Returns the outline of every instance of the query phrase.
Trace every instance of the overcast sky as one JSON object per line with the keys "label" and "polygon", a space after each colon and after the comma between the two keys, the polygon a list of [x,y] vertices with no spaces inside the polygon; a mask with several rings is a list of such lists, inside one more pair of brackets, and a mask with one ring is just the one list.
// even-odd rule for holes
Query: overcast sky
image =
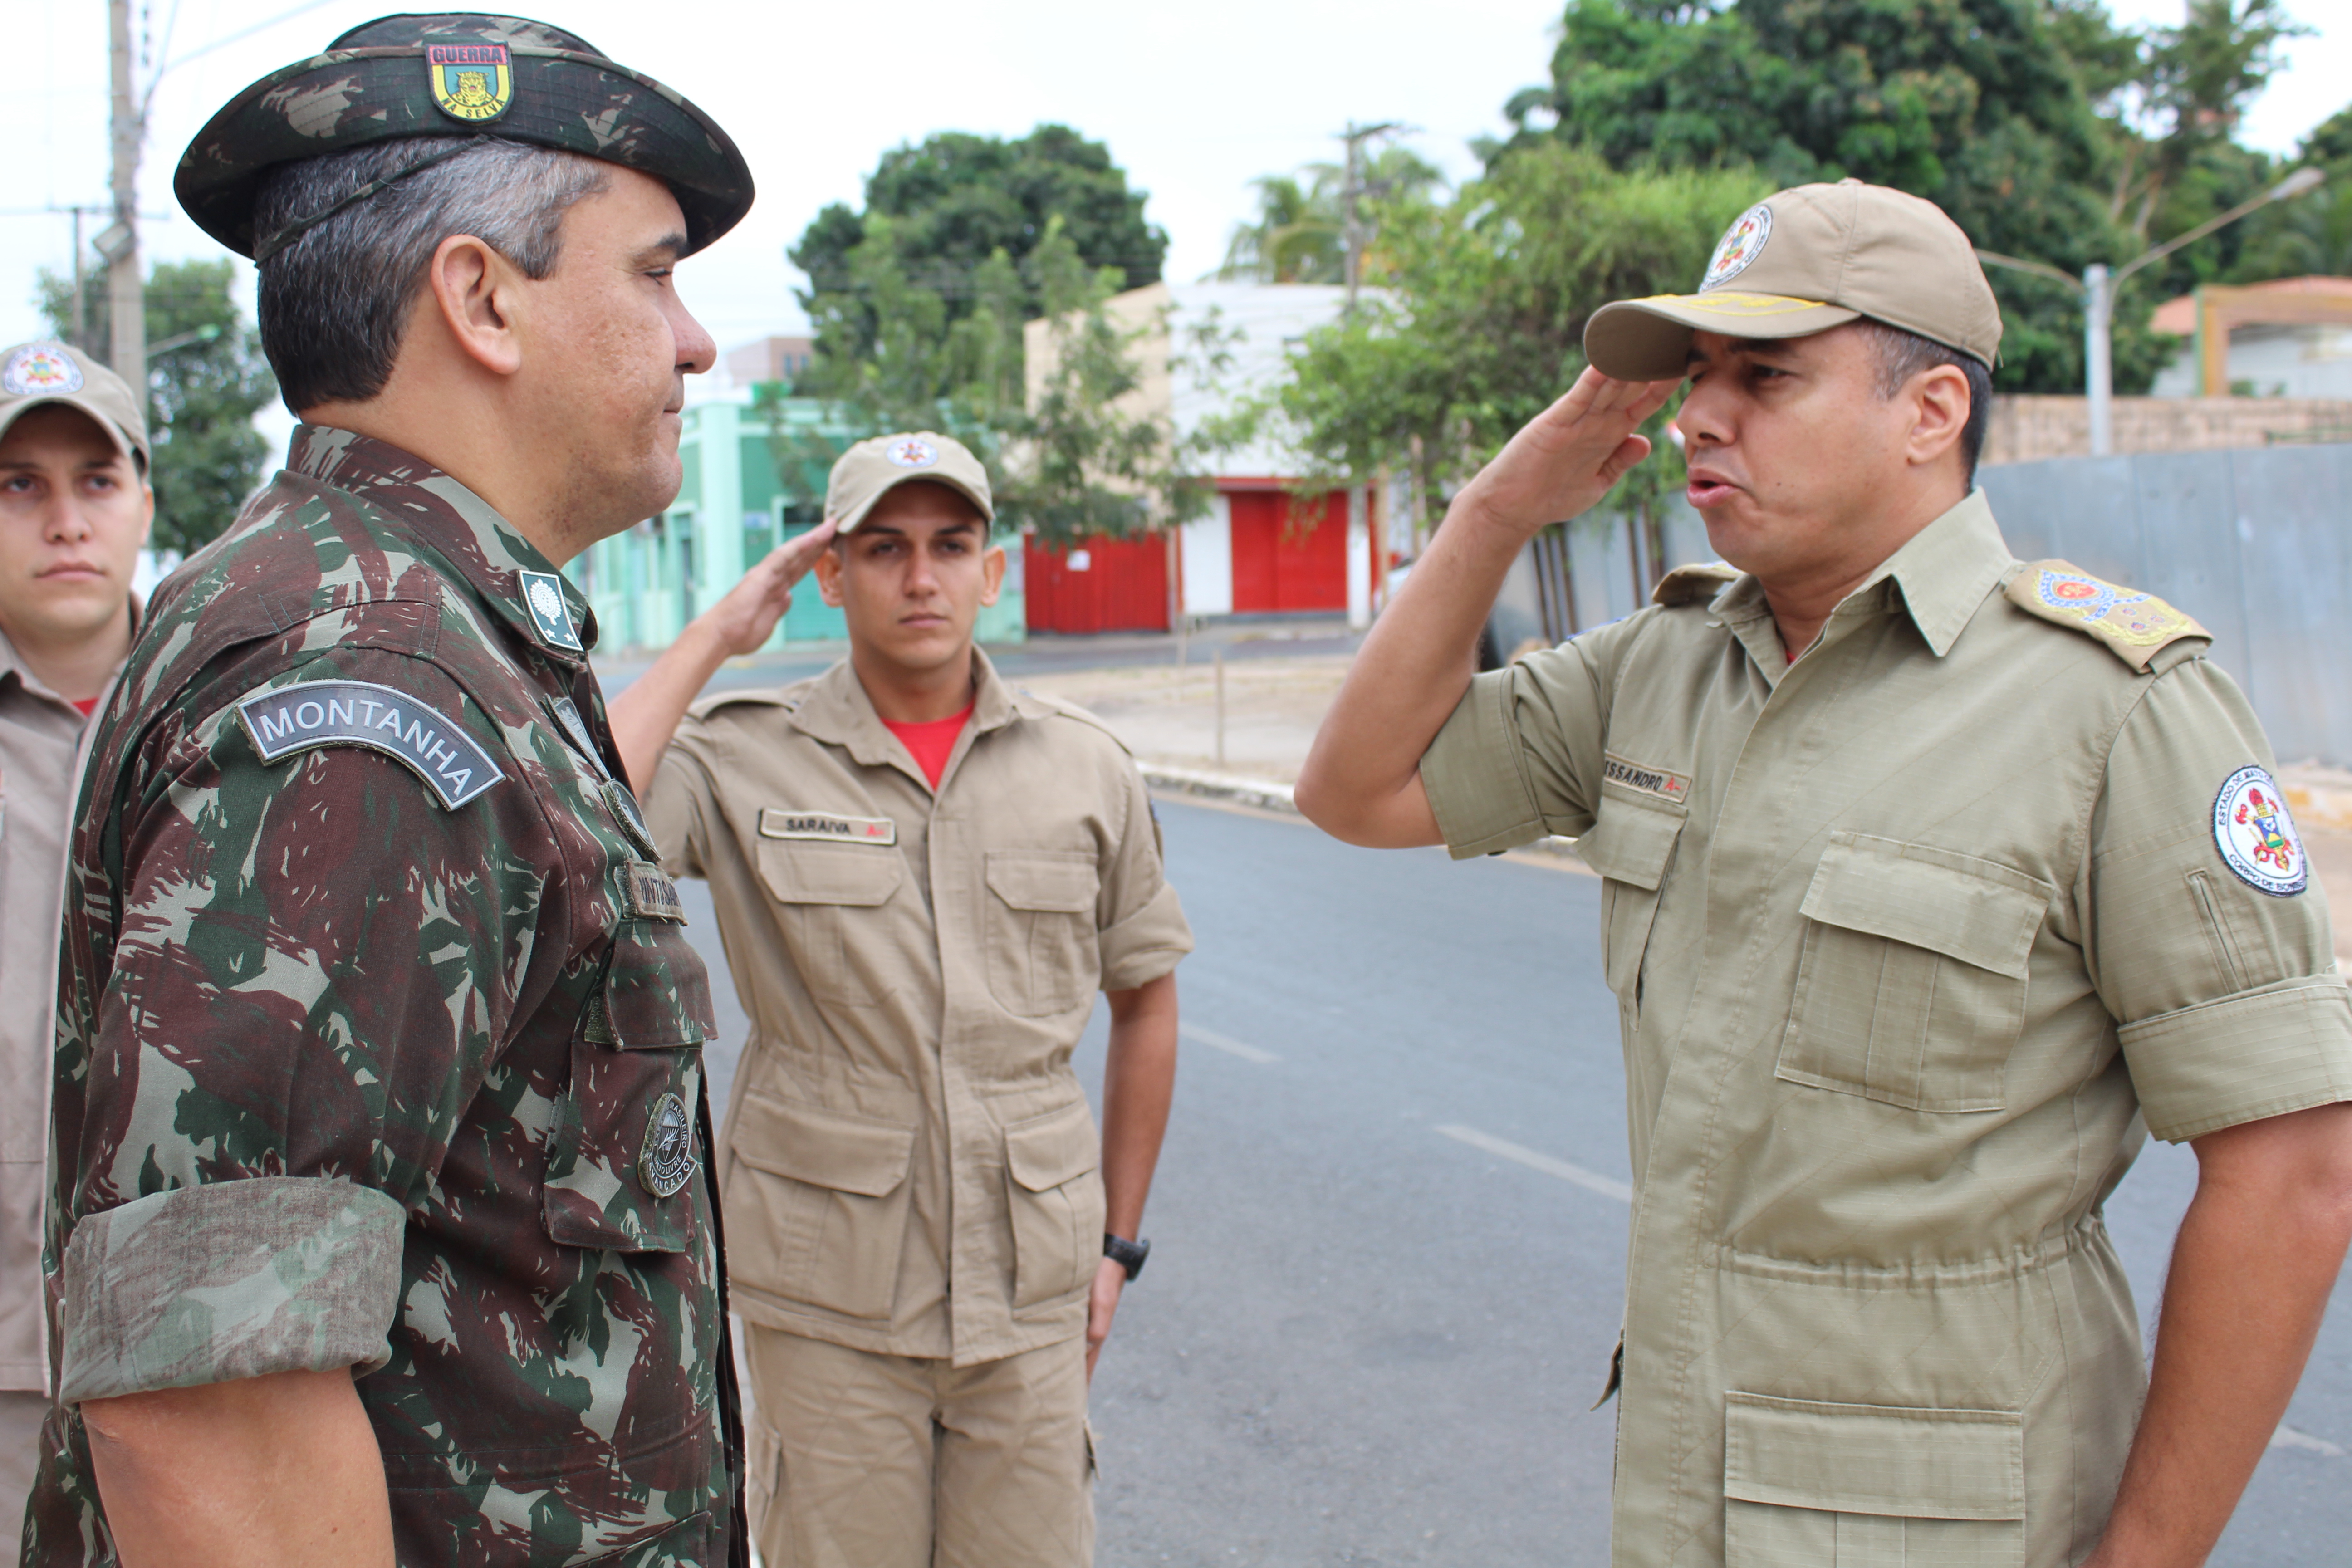
{"label": "overcast sky", "polygon": [[[694,98],[738,139],[759,181],[760,200],[740,227],[680,270],[681,289],[723,347],[800,326],[784,249],[824,203],[859,200],[862,179],[886,149],[942,129],[1017,135],[1041,121],[1060,121],[1108,145],[1171,238],[1168,276],[1192,279],[1217,265],[1232,226],[1252,211],[1251,179],[1335,155],[1334,134],[1349,121],[1401,120],[1419,128],[1415,146],[1456,179],[1475,172],[1468,140],[1504,129],[1499,106],[1516,89],[1545,79],[1560,0],[1206,0],[1141,6],[1006,0],[982,5],[907,0],[886,6],[747,4],[738,0],[531,0],[521,6]],[[9,26],[16,85],[0,102],[0,344],[40,332],[32,296],[37,269],[71,266],[70,220],[34,209],[107,199],[106,7],[97,0],[26,4]],[[152,0],[153,55],[173,64],[156,88],[141,187],[151,259],[220,254],[176,209],[168,184],[176,158],[206,117],[238,88],[383,11],[389,0],[326,0],[219,47],[205,47],[298,5],[295,0]],[[2345,103],[2352,76],[2352,22],[2329,20],[2336,0],[2289,0],[2292,10],[2327,31],[2292,46],[2289,67],[2251,112],[2245,140],[2282,153]],[[2125,21],[2178,21],[2182,0],[2116,0]]]}

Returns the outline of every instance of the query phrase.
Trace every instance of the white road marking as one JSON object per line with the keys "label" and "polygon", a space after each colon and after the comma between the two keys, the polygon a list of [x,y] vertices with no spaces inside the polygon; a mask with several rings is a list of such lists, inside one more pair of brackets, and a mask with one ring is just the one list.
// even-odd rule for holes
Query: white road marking
{"label": "white road marking", "polygon": [[1189,1023],[1180,1023],[1180,1036],[1196,1042],[1230,1054],[1257,1065],[1268,1065],[1281,1059],[1275,1054]]}
{"label": "white road marking", "polygon": [[1470,1128],[1458,1125],[1444,1125],[1434,1128],[1437,1132],[1480,1150],[1556,1177],[1629,1205],[1633,1194],[1629,1184]]}
{"label": "white road marking", "polygon": [[2273,1448],[2294,1448],[2313,1452],[2326,1457],[2341,1458],[2346,1456],[2346,1449],[2336,1444],[2294,1428],[2282,1423],[2272,1436],[2268,1446]]}

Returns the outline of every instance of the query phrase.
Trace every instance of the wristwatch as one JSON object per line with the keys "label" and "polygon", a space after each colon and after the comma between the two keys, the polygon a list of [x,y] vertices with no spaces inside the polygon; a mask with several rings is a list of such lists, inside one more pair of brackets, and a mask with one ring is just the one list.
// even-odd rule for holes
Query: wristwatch
{"label": "wristwatch", "polygon": [[1150,1243],[1147,1240],[1129,1240],[1106,1232],[1104,1238],[1104,1255],[1119,1264],[1125,1271],[1127,1279],[1131,1281],[1139,1277],[1150,1249]]}

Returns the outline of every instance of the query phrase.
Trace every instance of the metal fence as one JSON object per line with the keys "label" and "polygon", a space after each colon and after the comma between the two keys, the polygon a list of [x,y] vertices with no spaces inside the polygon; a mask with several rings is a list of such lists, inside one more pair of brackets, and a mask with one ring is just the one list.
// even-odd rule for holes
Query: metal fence
{"label": "metal fence", "polygon": [[[2352,445],[2334,444],[2065,459],[1985,468],[1979,476],[2011,550],[2023,559],[2063,558],[2096,575],[2159,595],[2197,618],[2215,634],[2211,658],[2246,690],[2282,762],[2310,760],[2352,767]],[[1633,609],[1636,587],[1660,574],[1658,563],[1711,560],[1702,521],[1676,500],[1664,508],[1662,558],[1617,516],[1598,514],[1546,531],[1514,566],[1488,626],[1491,658],[1507,658],[1531,641],[1555,642]]]}
{"label": "metal fence", "polygon": [[1985,468],[1979,476],[2010,545],[2022,558],[2061,557],[2096,575],[2158,595],[2200,621],[2215,635],[2210,657],[2245,689],[2280,759],[2352,765],[2352,445],[2316,445],[2095,458],[2071,458]]}

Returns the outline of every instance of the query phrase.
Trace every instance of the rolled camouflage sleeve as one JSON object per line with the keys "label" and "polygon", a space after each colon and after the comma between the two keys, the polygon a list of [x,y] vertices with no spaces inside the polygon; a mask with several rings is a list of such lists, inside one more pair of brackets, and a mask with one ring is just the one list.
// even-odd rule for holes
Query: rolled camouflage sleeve
{"label": "rolled camouflage sleeve", "polygon": [[1098,945],[1102,990],[1128,991],[1170,973],[1195,944],[1175,889],[1165,879],[1160,834],[1147,787],[1134,763],[1122,752],[1119,757],[1126,794],[1125,831],[1118,842],[1109,847],[1099,866]]}
{"label": "rolled camouflage sleeve", "polygon": [[76,1228],[64,1259],[59,1398],[65,1403],[297,1371],[375,1371],[388,1360],[387,1336],[397,1310],[404,1221],[401,1207],[381,1192],[334,1180],[263,1177],[160,1193],[91,1216]]}
{"label": "rolled camouflage sleeve", "polygon": [[[533,964],[533,921],[547,893],[550,843],[535,802],[509,778],[452,807],[396,757],[357,744],[324,744],[264,763],[230,705],[163,739],[122,805],[121,915],[108,973],[98,996],[70,1168],[59,1169],[61,1352],[67,1397],[84,1398],[326,1366],[379,1364],[399,1297],[404,1216],[431,1201],[463,1114],[494,1069],[525,984],[548,982]],[[495,757],[505,744],[449,675],[427,661],[378,649],[344,649],[237,691],[328,679],[366,682],[401,697],[421,721],[457,726]]]}

